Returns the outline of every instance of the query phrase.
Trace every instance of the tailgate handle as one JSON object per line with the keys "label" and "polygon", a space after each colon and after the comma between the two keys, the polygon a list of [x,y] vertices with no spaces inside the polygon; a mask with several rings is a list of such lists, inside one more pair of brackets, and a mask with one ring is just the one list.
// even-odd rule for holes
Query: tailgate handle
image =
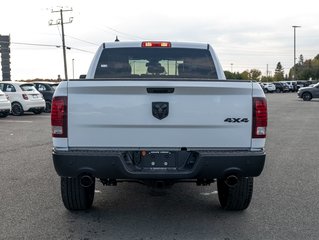
{"label": "tailgate handle", "polygon": [[147,88],[147,92],[150,93],[159,94],[174,93],[174,90],[176,89],[172,88]]}

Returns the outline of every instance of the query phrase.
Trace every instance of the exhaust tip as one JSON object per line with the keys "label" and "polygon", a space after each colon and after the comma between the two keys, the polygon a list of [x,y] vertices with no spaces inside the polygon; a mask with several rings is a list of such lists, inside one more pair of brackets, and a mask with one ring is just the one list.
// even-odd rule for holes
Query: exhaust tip
{"label": "exhaust tip", "polygon": [[93,180],[91,176],[87,175],[84,175],[80,177],[80,185],[85,188],[89,187],[93,184]]}
{"label": "exhaust tip", "polygon": [[225,182],[226,185],[230,187],[233,187],[237,185],[239,180],[237,176],[235,175],[228,175],[230,176],[226,177]]}

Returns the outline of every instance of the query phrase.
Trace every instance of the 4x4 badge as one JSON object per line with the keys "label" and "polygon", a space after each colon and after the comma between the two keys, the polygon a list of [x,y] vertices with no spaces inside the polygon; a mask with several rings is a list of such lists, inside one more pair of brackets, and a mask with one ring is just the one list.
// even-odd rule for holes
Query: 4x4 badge
{"label": "4x4 badge", "polygon": [[168,116],[169,112],[169,103],[167,102],[152,102],[152,113],[154,117],[160,120],[161,120]]}
{"label": "4x4 badge", "polygon": [[225,122],[232,123],[245,123],[249,122],[249,119],[247,118],[227,118],[223,121]]}

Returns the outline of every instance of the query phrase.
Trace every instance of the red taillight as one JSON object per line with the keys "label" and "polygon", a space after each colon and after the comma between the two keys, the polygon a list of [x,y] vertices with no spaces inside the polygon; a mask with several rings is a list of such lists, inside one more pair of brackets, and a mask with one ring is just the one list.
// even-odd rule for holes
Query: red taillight
{"label": "red taillight", "polygon": [[22,96],[24,100],[28,100],[28,98],[27,94],[22,94]]}
{"label": "red taillight", "polygon": [[66,95],[61,97],[54,97],[52,101],[51,114],[52,137],[56,137],[65,138],[67,137],[67,99]]}
{"label": "red taillight", "polygon": [[142,42],[142,47],[167,47],[167,48],[171,47],[171,43],[169,42]]}
{"label": "red taillight", "polygon": [[253,119],[252,134],[252,138],[266,138],[267,120],[267,103],[265,98],[260,97],[257,97],[253,98]]}

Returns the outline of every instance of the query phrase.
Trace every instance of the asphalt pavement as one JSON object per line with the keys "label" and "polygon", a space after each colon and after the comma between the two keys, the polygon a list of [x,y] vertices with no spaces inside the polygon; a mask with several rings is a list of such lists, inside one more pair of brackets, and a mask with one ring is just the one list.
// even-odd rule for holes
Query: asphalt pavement
{"label": "asphalt pavement", "polygon": [[9,116],[0,120],[0,239],[128,239],[132,240],[181,239],[185,240],[194,239],[240,240],[271,239],[303,240],[319,238],[319,156],[319,129],[317,124],[319,117],[319,100],[305,102],[297,98],[296,93],[267,94],[269,113],[268,137],[266,146],[267,156],[265,168],[261,176],[255,178],[253,199],[249,208],[241,212],[224,211],[220,208],[215,185],[198,187],[194,184],[181,183],[175,185],[162,196],[153,196],[147,187],[136,184],[121,183],[114,187],[104,187],[101,183],[97,182],[94,204],[91,210],[80,212],[70,212],[64,208],[60,194],[60,179],[56,174],[52,163],[51,152],[50,119],[49,114],[34,115],[30,113],[20,117]]}

